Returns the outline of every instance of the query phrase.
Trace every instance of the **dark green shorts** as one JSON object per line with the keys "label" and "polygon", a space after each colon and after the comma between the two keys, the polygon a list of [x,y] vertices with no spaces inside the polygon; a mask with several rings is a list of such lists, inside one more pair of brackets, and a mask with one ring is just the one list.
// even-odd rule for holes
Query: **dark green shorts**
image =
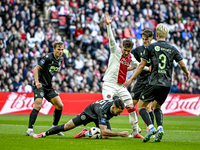
{"label": "dark green shorts", "polygon": [[134,86],[133,91],[132,89],[131,95],[133,100],[139,100],[141,94],[143,90],[144,90],[147,85],[146,84],[142,84],[136,83]]}
{"label": "dark green shorts", "polygon": [[157,101],[159,105],[162,105],[165,101],[170,90],[170,87],[158,86],[153,85],[149,85],[147,86],[146,86],[142,93],[141,92],[140,98],[142,101],[147,102],[151,102],[155,100]]}
{"label": "dark green shorts", "polygon": [[48,88],[43,87],[39,89],[38,90],[36,86],[33,86],[34,98],[34,100],[38,98],[43,98],[43,97],[48,101],[50,102],[51,99],[57,96],[58,96],[58,93],[54,90],[56,89],[51,88],[47,89]]}

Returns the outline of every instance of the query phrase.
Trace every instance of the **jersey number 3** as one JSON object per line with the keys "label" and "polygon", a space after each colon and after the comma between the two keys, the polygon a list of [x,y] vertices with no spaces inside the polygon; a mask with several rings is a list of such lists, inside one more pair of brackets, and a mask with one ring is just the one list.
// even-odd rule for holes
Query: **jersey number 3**
{"label": "jersey number 3", "polygon": [[159,67],[160,69],[164,69],[166,66],[166,56],[164,54],[160,54],[162,55],[159,55],[159,58],[161,63],[159,63]]}

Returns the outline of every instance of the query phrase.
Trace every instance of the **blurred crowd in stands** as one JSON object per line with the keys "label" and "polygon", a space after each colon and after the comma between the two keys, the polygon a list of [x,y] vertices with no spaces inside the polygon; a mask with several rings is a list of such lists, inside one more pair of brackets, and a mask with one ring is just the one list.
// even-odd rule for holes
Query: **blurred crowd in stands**
{"label": "blurred crowd in stands", "polygon": [[[33,70],[41,56],[53,51],[52,47],[53,41],[63,41],[65,46],[64,50],[62,67],[53,79],[52,86],[59,92],[70,92],[97,93],[101,92],[102,84],[102,79],[107,68],[108,60],[110,54],[106,23],[104,21],[104,14],[107,10],[111,17],[115,17],[112,23],[112,29],[117,43],[120,47],[124,38],[129,38],[133,40],[134,44],[133,50],[137,47],[142,45],[141,30],[149,28],[155,32],[155,28],[158,23],[163,23],[167,25],[170,31],[167,41],[177,48],[181,53],[190,72],[191,77],[189,81],[185,82],[183,73],[180,69],[176,62],[174,62],[173,80],[170,93],[177,93],[200,94],[200,62],[199,58],[200,50],[200,2],[197,0],[53,0],[22,0],[7,0],[0,0],[0,92],[32,92],[32,86],[34,81],[33,74]],[[56,23],[50,21],[55,18],[55,14],[67,19],[58,21],[64,21],[65,27],[59,30],[65,32],[67,36],[61,36],[58,31],[52,25]],[[134,82],[129,88],[130,92],[134,86]],[[37,10],[42,11],[44,15],[39,14]],[[49,21],[46,25],[44,19]],[[154,42],[156,41],[154,35]]]}

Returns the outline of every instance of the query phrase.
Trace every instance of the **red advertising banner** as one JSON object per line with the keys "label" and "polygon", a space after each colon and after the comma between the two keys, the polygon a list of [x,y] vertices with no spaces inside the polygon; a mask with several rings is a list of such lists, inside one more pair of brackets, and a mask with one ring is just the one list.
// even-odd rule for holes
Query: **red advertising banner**
{"label": "red advertising banner", "polygon": [[[194,115],[199,116],[200,114],[200,95],[189,95],[169,94],[165,102],[162,106],[162,110],[164,115]],[[31,111],[34,105],[34,97],[33,93],[1,93],[0,102],[0,114],[30,114]],[[85,108],[85,107],[91,103],[102,99],[102,95],[100,94],[77,93],[76,93],[59,93],[60,96],[64,105],[63,113],[61,114],[68,115],[76,115],[82,112]],[[53,114],[54,110],[54,106],[46,100],[44,98],[42,108],[40,111],[40,114]],[[128,115],[127,109],[123,111],[122,115]]]}

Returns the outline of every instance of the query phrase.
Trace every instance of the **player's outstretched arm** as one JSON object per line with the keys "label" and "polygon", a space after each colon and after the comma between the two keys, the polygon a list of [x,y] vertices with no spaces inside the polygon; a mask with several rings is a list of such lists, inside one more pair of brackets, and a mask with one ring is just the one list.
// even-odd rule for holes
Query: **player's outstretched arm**
{"label": "player's outstretched arm", "polygon": [[38,75],[38,72],[41,68],[37,65],[36,66],[33,70],[34,78],[36,87],[39,89],[43,86],[41,85],[43,84],[39,83]]}
{"label": "player's outstretched arm", "polygon": [[126,80],[126,81],[123,85],[124,87],[128,87],[139,74],[141,73],[145,66],[147,61],[146,60],[142,60],[137,67],[134,73],[131,77],[130,79]]}
{"label": "player's outstretched arm", "polygon": [[106,128],[108,127],[101,125],[99,125],[100,131],[101,129],[102,138],[106,138],[110,137],[115,136],[127,137],[129,135],[128,131],[118,132],[114,132]]}
{"label": "player's outstretched arm", "polygon": [[105,21],[107,25],[107,30],[109,41],[110,47],[116,46],[114,45],[116,44],[111,28],[111,22],[113,21],[113,17],[110,19],[108,12],[105,12]]}
{"label": "player's outstretched arm", "polygon": [[186,81],[190,80],[189,79],[189,74],[186,66],[184,62],[182,61],[181,61],[177,64],[179,64],[181,68],[184,72],[186,77]]}

